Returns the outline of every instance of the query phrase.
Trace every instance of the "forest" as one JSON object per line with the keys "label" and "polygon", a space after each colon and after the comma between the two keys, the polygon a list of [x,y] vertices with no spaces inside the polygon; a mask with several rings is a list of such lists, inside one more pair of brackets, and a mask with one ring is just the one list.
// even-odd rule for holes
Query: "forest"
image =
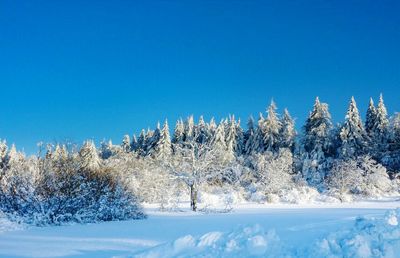
{"label": "forest", "polygon": [[264,113],[260,113],[258,119],[249,118],[246,127],[233,115],[218,122],[212,119],[207,123],[201,115],[196,124],[193,116],[178,120],[171,132],[167,120],[162,125],[158,123],[154,130],[142,130],[138,136],[125,135],[121,144],[114,144],[110,141],[104,141],[97,147],[92,139],[79,145],[69,143],[49,144],[39,144],[38,153],[30,156],[18,151],[14,145],[8,146],[4,139],[0,144],[0,211],[13,219],[37,225],[60,224],[70,222],[80,223],[145,218],[142,203],[157,203],[161,210],[178,209],[180,203],[186,203],[194,211],[213,211],[206,205],[198,205],[212,195],[220,196],[222,200],[216,210],[229,211],[232,202],[236,201],[264,203],[273,202],[295,202],[302,194],[315,193],[326,198],[334,198],[342,202],[391,195],[399,192],[400,152],[400,113],[388,115],[382,95],[376,106],[371,98],[363,123],[354,98],[351,98],[344,121],[334,125],[327,105],[317,98],[300,132],[296,131],[295,122],[287,109],[280,114],[273,100]]}

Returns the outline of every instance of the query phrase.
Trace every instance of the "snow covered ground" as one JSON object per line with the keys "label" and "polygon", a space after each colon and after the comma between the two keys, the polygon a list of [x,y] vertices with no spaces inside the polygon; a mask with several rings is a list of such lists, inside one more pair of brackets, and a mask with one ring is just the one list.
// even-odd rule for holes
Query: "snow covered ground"
{"label": "snow covered ground", "polygon": [[[12,223],[0,216],[0,257],[173,257],[241,257],[245,256],[280,257],[286,255],[292,257],[315,256],[317,251],[320,257],[334,254],[338,257],[342,257],[343,253],[361,257],[378,257],[380,250],[390,257],[395,257],[393,250],[400,250],[400,226],[396,223],[399,215],[393,215],[393,208],[400,207],[399,198],[388,198],[377,201],[368,201],[353,203],[309,204],[305,205],[285,204],[243,204],[234,206],[233,212],[225,213],[193,213],[189,211],[177,212],[159,212],[155,206],[147,206],[148,219],[142,220],[110,222],[96,224],[49,227],[24,227]],[[365,216],[365,220],[355,220],[359,216]],[[388,216],[387,210],[392,210]]]}

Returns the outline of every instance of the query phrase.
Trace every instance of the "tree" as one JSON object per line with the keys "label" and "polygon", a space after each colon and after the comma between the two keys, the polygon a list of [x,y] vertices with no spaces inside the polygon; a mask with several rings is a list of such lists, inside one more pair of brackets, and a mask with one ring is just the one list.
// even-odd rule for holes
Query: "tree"
{"label": "tree", "polygon": [[80,150],[79,151],[79,158],[80,168],[85,171],[95,171],[99,169],[101,164],[101,163],[97,150],[93,141],[89,140],[84,142]]}
{"label": "tree", "polygon": [[[215,152],[219,149],[212,149],[206,144],[200,144],[195,142],[191,142],[188,148],[180,148],[176,155],[169,159],[164,163],[165,167],[169,169],[170,173],[178,180],[183,183],[189,188],[190,196],[190,205],[192,211],[197,211],[198,195],[199,187],[208,180],[219,176],[222,172],[222,165],[218,160]],[[221,122],[217,129],[217,134],[223,127]]]}
{"label": "tree", "polygon": [[367,136],[364,128],[354,98],[352,96],[349,106],[345,119],[340,131],[340,145],[339,154],[341,158],[347,159],[356,158],[366,152],[367,142]]}
{"label": "tree", "polygon": [[157,137],[157,142],[154,143],[152,154],[154,158],[159,159],[165,159],[169,158],[172,153],[171,138],[170,140],[169,128],[167,120],[166,119],[162,129],[159,134],[159,137]]}
{"label": "tree", "polygon": [[195,134],[194,123],[193,115],[192,115],[188,117],[184,125],[185,129],[184,138],[184,142],[187,143],[191,143],[194,139]]}
{"label": "tree", "polygon": [[184,140],[185,134],[184,136],[185,132],[184,124],[182,120],[183,119],[179,119],[176,123],[173,136],[172,143],[176,144],[180,144],[182,145]]}
{"label": "tree", "polygon": [[376,109],[374,122],[372,126],[372,130],[370,131],[371,143],[373,147],[372,156],[379,161],[383,158],[386,153],[388,149],[389,135],[389,122],[386,107],[385,107],[382,94],[380,96],[379,102]]}
{"label": "tree", "polygon": [[201,144],[202,144],[206,143],[209,139],[209,134],[207,128],[207,126],[204,120],[203,116],[200,116],[198,124],[195,127],[195,141]]}
{"label": "tree", "polygon": [[260,183],[263,190],[266,194],[278,194],[280,190],[286,189],[290,188],[292,183],[293,165],[293,157],[291,151],[288,149],[280,149],[278,153],[274,154],[274,153],[268,151],[263,153],[256,154],[253,166],[255,167],[259,185]]}
{"label": "tree", "polygon": [[280,133],[279,148],[285,148],[290,149],[293,153],[295,142],[296,132],[294,124],[294,121],[290,115],[287,109],[285,109],[284,112],[283,116],[281,120],[281,125]]}
{"label": "tree", "polygon": [[331,139],[332,131],[332,127],[331,116],[328,109],[328,105],[320,102],[319,98],[317,96],[313,108],[308,117],[303,128],[304,135],[301,140],[300,156],[302,161],[301,170],[303,176],[310,185],[322,188],[323,181],[326,176],[327,175],[331,165],[331,159],[334,154],[332,149],[333,144]]}
{"label": "tree", "polygon": [[398,176],[400,172],[400,113],[396,113],[392,119],[390,127],[390,132],[392,132],[388,135],[390,136],[388,144],[388,150],[386,154],[382,159],[382,163],[385,165],[390,172],[392,177],[398,177]]}
{"label": "tree", "polygon": [[127,153],[131,151],[131,141],[129,135],[124,135],[123,140],[121,144],[121,147],[123,151]]}
{"label": "tree", "polygon": [[360,187],[363,181],[362,177],[363,171],[358,165],[357,161],[353,159],[344,160],[340,159],[335,160],[330,174],[328,180],[328,185],[330,189],[338,191],[339,197],[342,200],[344,200],[345,194],[352,193],[356,193],[360,191]]}
{"label": "tree", "polygon": [[250,155],[253,151],[255,136],[254,120],[253,117],[250,117],[247,124],[247,130],[244,135],[244,150],[243,150],[245,155]]}
{"label": "tree", "polygon": [[264,122],[263,131],[262,129],[263,134],[263,138],[264,144],[266,151],[277,152],[279,147],[278,148],[279,144],[280,137],[279,133],[281,129],[282,125],[280,119],[279,121],[278,116],[276,112],[277,107],[273,101],[271,101],[271,103],[267,110],[268,115]]}
{"label": "tree", "polygon": [[365,130],[368,136],[369,136],[371,140],[373,137],[374,128],[376,123],[376,118],[377,114],[376,113],[376,109],[374,105],[374,102],[372,98],[370,98],[370,100],[366,115],[365,128]]}

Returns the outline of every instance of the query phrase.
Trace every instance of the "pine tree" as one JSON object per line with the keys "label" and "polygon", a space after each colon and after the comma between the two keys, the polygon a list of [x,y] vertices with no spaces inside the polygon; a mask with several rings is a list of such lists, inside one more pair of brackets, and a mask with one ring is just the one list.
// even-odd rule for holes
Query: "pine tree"
{"label": "pine tree", "polygon": [[203,144],[207,142],[209,138],[207,127],[207,126],[204,120],[203,116],[200,116],[197,126],[195,126],[195,139],[197,143]]}
{"label": "pine tree", "polygon": [[366,115],[365,128],[365,130],[367,134],[370,138],[373,138],[373,133],[376,121],[376,109],[372,98],[370,98],[370,100]]}
{"label": "pine tree", "polygon": [[239,118],[238,121],[236,124],[236,154],[239,156],[243,154],[244,150],[244,134],[243,130],[241,126],[241,121]]}
{"label": "pine tree", "polygon": [[172,153],[171,138],[170,140],[169,128],[167,120],[165,120],[165,122],[161,131],[160,132],[158,139],[153,148],[153,157],[154,157],[161,160],[169,158]]}
{"label": "pine tree", "polygon": [[185,123],[185,125],[184,142],[188,144],[192,142],[194,139],[195,130],[194,127],[194,122],[193,115],[192,115],[188,117]]}
{"label": "pine tree", "polygon": [[271,101],[271,103],[267,111],[268,115],[266,119],[265,120],[263,131],[263,135],[264,145],[266,149],[266,151],[270,151],[274,153],[278,152],[279,146],[279,133],[282,127],[281,122],[278,118],[278,116],[276,112],[277,107],[273,101]]}
{"label": "pine tree", "polygon": [[146,143],[146,133],[144,129],[142,129],[138,139],[137,146],[137,150],[138,154],[143,156],[145,155],[146,145],[145,147]]}
{"label": "pine tree", "polygon": [[97,152],[97,150],[93,141],[89,140],[84,142],[84,143],[79,151],[79,155],[80,167],[82,170],[89,171],[96,171],[100,168],[101,162]]}
{"label": "pine tree", "polygon": [[254,120],[252,116],[251,116],[248,121],[247,126],[247,130],[244,135],[244,154],[246,155],[250,155],[253,151],[253,147],[254,145],[255,135]]}
{"label": "pine tree", "polygon": [[328,109],[328,105],[320,102],[318,97],[317,97],[314,104],[313,109],[310,113],[303,128],[304,134],[301,143],[300,154],[302,162],[302,167],[301,169],[303,177],[312,185],[321,188],[323,187],[322,183],[330,168],[331,158],[333,156],[331,136],[332,127],[331,116]]}
{"label": "pine tree", "polygon": [[296,133],[294,122],[287,109],[285,109],[284,112],[283,116],[281,120],[281,129],[279,135],[280,133],[279,147],[282,148],[287,148],[291,150],[293,153],[294,149],[294,148]]}
{"label": "pine tree", "polygon": [[376,119],[372,131],[372,138],[374,146],[374,150],[372,154],[373,158],[374,158],[380,161],[385,154],[387,150],[389,138],[389,121],[386,108],[383,101],[383,97],[381,93],[380,97],[379,102],[376,109]]}
{"label": "pine tree", "polygon": [[217,127],[215,134],[211,142],[211,147],[213,151],[219,155],[222,155],[226,153],[227,148],[225,138],[226,138],[225,135],[224,123],[222,121]]}
{"label": "pine tree", "polygon": [[137,151],[138,147],[138,141],[136,135],[137,134],[133,134],[130,146],[131,151]]}
{"label": "pine tree", "polygon": [[354,97],[352,97],[349,106],[346,116],[345,121],[342,126],[340,132],[340,145],[339,154],[341,158],[348,159],[356,158],[366,152],[367,142],[367,136],[359,114]]}
{"label": "pine tree", "polygon": [[121,145],[122,150],[126,153],[130,152],[131,148],[131,143],[129,135],[124,135]]}
{"label": "pine tree", "polygon": [[257,124],[257,129],[256,127],[253,143],[252,141],[253,145],[252,148],[253,152],[257,153],[261,153],[265,151],[265,146],[263,136],[265,135],[263,134],[264,128],[265,120],[261,113],[260,112],[259,117]]}
{"label": "pine tree", "polygon": [[237,137],[238,139],[237,131],[237,127],[236,122],[234,116],[230,116],[229,119],[229,123],[228,121],[225,125],[225,132],[226,138],[225,140],[227,148],[227,153],[228,151],[229,155],[234,155],[238,150]]}
{"label": "pine tree", "polygon": [[172,141],[174,144],[178,144],[182,145],[183,144],[185,131],[184,124],[182,120],[183,119],[179,119],[176,123],[175,127]]}
{"label": "pine tree", "polygon": [[6,164],[6,160],[8,147],[5,140],[1,141],[0,139],[0,169],[3,169],[4,168]]}

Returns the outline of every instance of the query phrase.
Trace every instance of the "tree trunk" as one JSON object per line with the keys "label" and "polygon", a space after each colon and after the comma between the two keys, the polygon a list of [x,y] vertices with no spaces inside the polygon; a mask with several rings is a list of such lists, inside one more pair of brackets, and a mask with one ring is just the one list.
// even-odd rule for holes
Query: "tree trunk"
{"label": "tree trunk", "polygon": [[191,210],[193,211],[197,211],[197,188],[195,184],[194,183],[190,185],[190,196]]}

